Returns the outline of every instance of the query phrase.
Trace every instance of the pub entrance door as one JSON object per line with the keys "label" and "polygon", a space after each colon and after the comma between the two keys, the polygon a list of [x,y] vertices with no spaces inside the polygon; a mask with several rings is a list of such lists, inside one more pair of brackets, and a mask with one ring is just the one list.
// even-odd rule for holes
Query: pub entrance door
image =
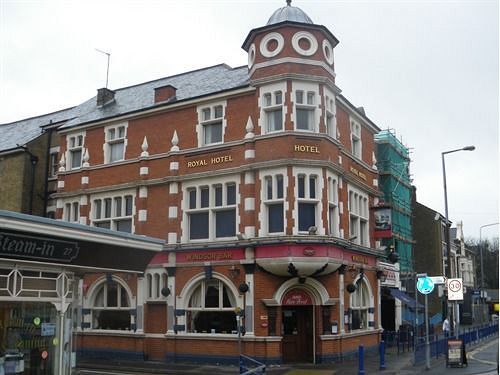
{"label": "pub entrance door", "polygon": [[283,337],[282,344],[282,358],[284,363],[297,362],[313,362],[313,305],[307,306],[282,306],[282,333]]}

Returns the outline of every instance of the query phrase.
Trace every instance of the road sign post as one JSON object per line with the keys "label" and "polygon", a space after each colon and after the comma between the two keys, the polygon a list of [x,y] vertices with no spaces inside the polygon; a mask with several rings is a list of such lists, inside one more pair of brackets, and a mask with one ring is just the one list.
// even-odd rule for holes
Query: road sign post
{"label": "road sign post", "polygon": [[434,283],[431,277],[428,277],[427,274],[417,274],[417,290],[422,294],[424,294],[424,308],[425,330],[425,344],[426,366],[426,370],[430,370],[430,351],[429,330],[428,307],[428,296],[434,289]]}
{"label": "road sign post", "polygon": [[455,321],[451,323],[455,325],[455,336],[457,340],[459,337],[459,329],[460,323],[459,310],[459,306],[457,301],[463,301],[463,283],[461,278],[449,278],[448,281],[448,301],[454,301],[455,311]]}

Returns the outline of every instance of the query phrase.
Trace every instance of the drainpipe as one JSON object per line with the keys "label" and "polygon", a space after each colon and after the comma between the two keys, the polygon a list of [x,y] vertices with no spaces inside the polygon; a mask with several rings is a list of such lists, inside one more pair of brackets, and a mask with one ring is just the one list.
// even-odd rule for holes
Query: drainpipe
{"label": "drainpipe", "polygon": [[25,151],[30,157],[31,167],[31,175],[30,192],[29,197],[28,214],[32,215],[33,213],[33,201],[34,189],[36,166],[39,160],[39,159],[36,155],[32,154],[26,146],[22,146],[18,144],[16,145]]}
{"label": "drainpipe", "polygon": [[[43,216],[47,217],[48,195],[48,183],[50,158],[50,154],[51,144],[53,132],[53,128],[49,128],[48,131],[48,136],[47,147],[45,157],[45,171],[44,188],[43,201],[44,199]],[[50,123],[52,123],[52,120],[50,120]]]}

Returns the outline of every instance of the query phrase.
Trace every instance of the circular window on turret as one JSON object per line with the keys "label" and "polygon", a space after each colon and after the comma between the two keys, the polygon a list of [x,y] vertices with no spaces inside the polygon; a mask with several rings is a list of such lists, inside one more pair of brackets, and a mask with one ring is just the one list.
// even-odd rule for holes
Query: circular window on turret
{"label": "circular window on turret", "polygon": [[273,57],[280,53],[283,49],[284,45],[284,39],[282,35],[276,32],[265,35],[260,44],[260,51],[263,56],[268,57]]}
{"label": "circular window on turret", "polygon": [[329,41],[325,39],[322,44],[323,49],[323,53],[326,60],[329,65],[332,65],[334,60],[333,51],[333,49]]}
{"label": "circular window on turret", "polygon": [[256,44],[252,44],[249,49],[248,54],[248,68],[251,69],[255,61],[256,50],[255,45]]}
{"label": "circular window on turret", "polygon": [[292,45],[295,51],[304,56],[311,56],[316,52],[318,47],[318,43],[315,37],[311,33],[303,31],[295,33],[292,39]]}

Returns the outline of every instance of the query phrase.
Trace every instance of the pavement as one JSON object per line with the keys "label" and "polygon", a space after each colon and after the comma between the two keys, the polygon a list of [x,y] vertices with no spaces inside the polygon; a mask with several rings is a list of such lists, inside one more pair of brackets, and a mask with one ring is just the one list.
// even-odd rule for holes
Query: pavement
{"label": "pavement", "polygon": [[[425,370],[425,364],[413,365],[413,352],[397,353],[396,348],[389,348],[386,352],[386,369],[381,371],[378,353],[370,353],[365,356],[364,367],[364,374],[394,375],[399,374],[404,375],[425,373],[427,375],[467,375],[478,374],[489,375],[498,374],[497,367],[499,345],[498,334],[479,343],[467,347],[468,366],[460,368],[454,367],[446,367],[446,360],[444,355],[432,358],[430,369]],[[73,375],[102,375],[106,374],[135,375],[168,374],[210,374],[215,375],[222,374],[239,374],[239,366],[193,365],[189,364],[154,362],[109,361],[80,361]],[[266,373],[276,375],[359,375],[358,359],[350,359],[341,363],[315,364],[291,364],[267,366]]]}

